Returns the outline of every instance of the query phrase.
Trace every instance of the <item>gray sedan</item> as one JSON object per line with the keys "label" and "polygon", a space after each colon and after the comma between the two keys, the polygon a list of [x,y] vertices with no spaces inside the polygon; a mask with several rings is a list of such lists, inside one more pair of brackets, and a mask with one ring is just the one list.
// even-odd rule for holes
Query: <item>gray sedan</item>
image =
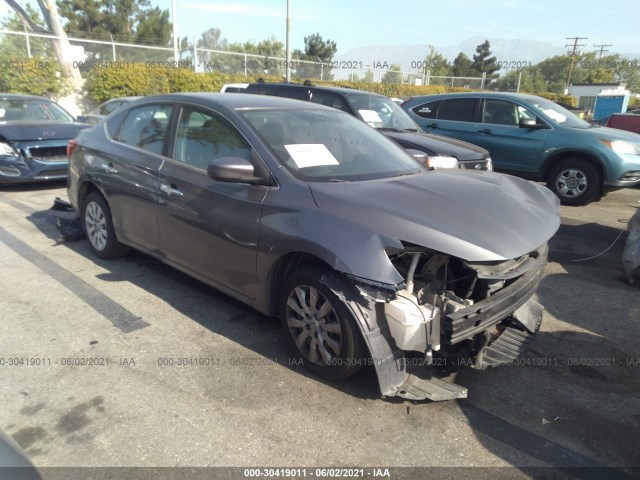
{"label": "gray sedan", "polygon": [[[294,355],[310,370],[323,378],[345,379],[367,365],[375,366],[382,395],[437,400],[466,397],[466,388],[438,379],[436,367],[467,365],[480,369],[508,362],[525,350],[540,327],[542,307],[532,299],[546,262],[547,242],[559,227],[558,200],[550,191],[521,179],[485,171],[427,171],[400,147],[356,118],[335,109],[294,100],[244,94],[175,94],[143,98],[130,104],[71,141],[69,198],[80,213],[93,252],[104,260],[122,255],[131,247],[155,257],[268,315],[279,316]],[[427,368],[418,376],[407,371],[406,356],[418,356]]]}

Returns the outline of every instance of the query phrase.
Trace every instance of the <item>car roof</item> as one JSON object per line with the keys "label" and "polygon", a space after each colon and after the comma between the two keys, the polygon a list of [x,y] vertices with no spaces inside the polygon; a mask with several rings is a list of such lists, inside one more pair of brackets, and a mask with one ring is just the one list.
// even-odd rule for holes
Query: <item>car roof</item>
{"label": "car roof", "polygon": [[535,95],[510,92],[455,92],[453,93],[447,93],[428,95],[420,95],[416,96],[411,100],[419,99],[423,100],[429,98],[438,99],[451,98],[458,97],[456,98],[466,97],[489,98],[500,98],[505,99],[505,98],[524,101],[534,101],[543,98]]}
{"label": "car roof", "polygon": [[44,100],[53,102],[53,100],[43,96],[32,95],[28,94],[1,93],[0,94],[0,98],[5,99],[25,99]]}
{"label": "car roof", "polygon": [[130,101],[134,101],[145,97],[139,96],[126,96],[124,97],[116,97],[103,102],[103,104],[106,103],[110,102],[127,100]]}
{"label": "car roof", "polygon": [[208,103],[212,105],[221,105],[230,109],[257,108],[263,108],[322,109],[330,111],[339,111],[333,108],[298,100],[280,97],[242,93],[196,92],[191,93],[178,93],[149,96],[143,98],[138,102],[157,101],[176,101],[191,102],[196,101],[201,102],[204,106]]}
{"label": "car roof", "polygon": [[387,98],[384,96],[377,93],[351,88],[320,85],[308,85],[296,83],[276,82],[278,83],[257,83],[249,84],[249,87],[254,86],[265,87],[289,87],[303,89],[311,89],[336,93],[347,95],[358,94],[364,94]]}

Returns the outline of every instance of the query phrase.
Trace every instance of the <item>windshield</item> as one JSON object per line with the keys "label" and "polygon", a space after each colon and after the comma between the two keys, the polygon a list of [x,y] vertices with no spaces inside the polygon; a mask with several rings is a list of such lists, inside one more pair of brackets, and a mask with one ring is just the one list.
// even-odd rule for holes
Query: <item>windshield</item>
{"label": "windshield", "polygon": [[55,103],[49,100],[45,99],[17,98],[0,98],[0,121],[31,120],[50,120],[73,121],[73,117]]}
{"label": "windshield", "polygon": [[573,128],[589,128],[590,124],[579,117],[570,111],[552,101],[541,98],[530,102],[530,105],[536,113],[541,112],[561,126]]}
{"label": "windshield", "polygon": [[406,152],[391,141],[353,117],[343,112],[305,109],[290,109],[262,110],[240,111],[274,151],[282,164],[298,178],[307,181],[354,181],[385,178],[416,173],[424,171]]}
{"label": "windshield", "polygon": [[376,128],[388,128],[402,131],[407,130],[420,131],[420,128],[397,103],[386,97],[358,92],[358,93],[353,92],[346,95],[348,101],[352,107],[363,121]]}

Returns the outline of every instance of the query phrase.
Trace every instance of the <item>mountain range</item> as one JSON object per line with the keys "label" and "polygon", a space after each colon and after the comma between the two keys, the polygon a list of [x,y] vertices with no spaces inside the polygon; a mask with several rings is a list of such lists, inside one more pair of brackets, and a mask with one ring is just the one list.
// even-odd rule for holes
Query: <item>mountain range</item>
{"label": "mountain range", "polygon": [[[471,60],[477,46],[488,39],[490,43],[492,53],[499,62],[518,62],[524,66],[532,65],[550,57],[567,54],[567,49],[547,42],[522,39],[505,39],[476,36],[468,39],[457,45],[447,46],[434,46],[435,50],[452,62],[459,52],[464,52]],[[424,60],[429,51],[429,45],[423,44],[414,45],[372,45],[355,48],[335,56],[333,61],[352,65],[356,64],[364,69],[379,67],[384,69],[393,64],[400,64],[403,71],[413,71],[420,70],[419,64]],[[336,67],[333,71],[336,78],[348,76],[349,70],[341,70]],[[623,57],[633,59],[640,59],[640,53],[619,53]],[[594,47],[587,47],[584,52],[595,51]],[[606,52],[610,54],[617,52]]]}

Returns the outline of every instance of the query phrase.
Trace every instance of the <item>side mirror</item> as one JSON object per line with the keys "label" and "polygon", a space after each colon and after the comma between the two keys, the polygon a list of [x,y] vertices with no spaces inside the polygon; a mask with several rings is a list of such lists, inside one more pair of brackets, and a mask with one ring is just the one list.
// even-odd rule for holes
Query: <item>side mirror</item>
{"label": "side mirror", "polygon": [[519,127],[521,128],[532,129],[546,129],[547,127],[545,124],[537,123],[537,121],[533,119],[521,119],[519,123]]}
{"label": "side mirror", "polygon": [[79,122],[83,123],[87,123],[87,121],[86,116],[82,115],[78,115],[80,116],[77,116],[76,121]]}
{"label": "side mirror", "polygon": [[246,183],[256,185],[267,185],[268,183],[265,179],[255,176],[254,166],[246,159],[238,157],[221,157],[210,162],[207,169],[207,173],[210,178],[218,181],[234,183]]}

